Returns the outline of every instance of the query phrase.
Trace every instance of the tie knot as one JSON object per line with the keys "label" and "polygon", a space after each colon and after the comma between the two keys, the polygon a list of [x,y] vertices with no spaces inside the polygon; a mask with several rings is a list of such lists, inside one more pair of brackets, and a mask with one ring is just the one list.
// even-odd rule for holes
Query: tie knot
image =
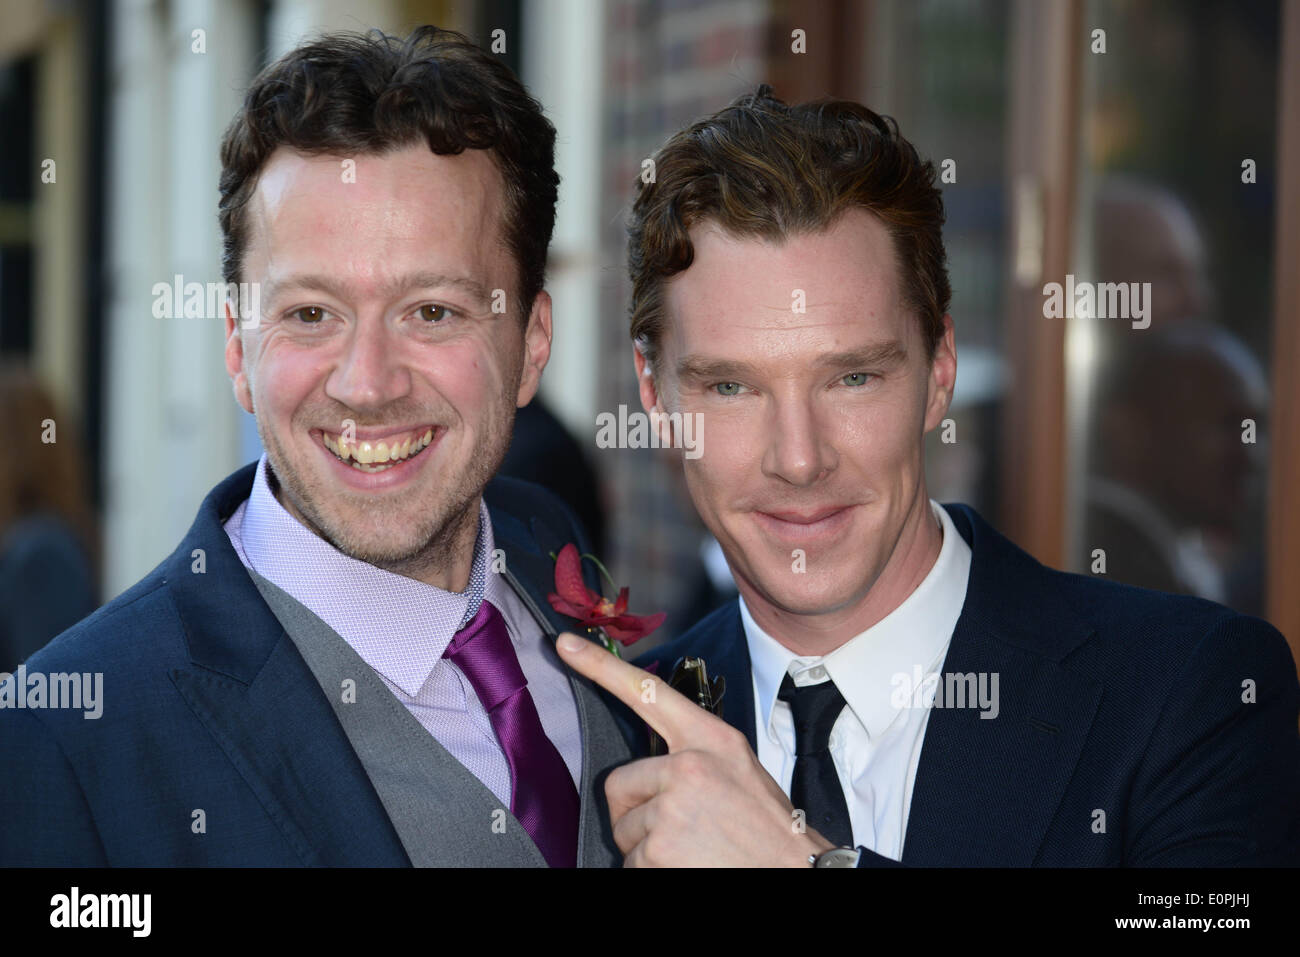
{"label": "tie knot", "polygon": [[788,673],[784,678],[778,694],[779,699],[788,703],[791,707],[796,735],[795,748],[796,756],[811,756],[827,750],[831,731],[846,703],[838,688],[829,680],[814,685],[796,686]]}
{"label": "tie knot", "polygon": [[455,634],[444,652],[443,657],[453,662],[465,675],[477,694],[484,708],[489,712],[524,688],[527,683],[509,636],[508,628],[502,615],[490,602],[483,599],[473,619]]}

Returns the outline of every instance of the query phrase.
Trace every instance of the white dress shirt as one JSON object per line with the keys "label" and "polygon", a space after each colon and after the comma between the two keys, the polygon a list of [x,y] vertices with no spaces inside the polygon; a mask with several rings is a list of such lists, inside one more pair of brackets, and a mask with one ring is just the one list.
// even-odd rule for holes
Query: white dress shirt
{"label": "white dress shirt", "polygon": [[[795,736],[791,708],[776,696],[787,672],[798,687],[833,680],[847,702],[831,732],[830,749],[847,802],[855,844],[895,860],[901,860],[914,782],[936,684],[915,678],[940,672],[965,599],[972,552],[943,508],[931,499],[931,508],[942,527],[943,543],[936,562],[916,589],[885,618],[824,657],[798,657],[757,626],[742,596],[739,608],[751,658],[754,687],[757,755],[761,764],[789,795],[795,761]],[[901,689],[922,687],[920,694],[906,696],[909,706],[897,707]]]}

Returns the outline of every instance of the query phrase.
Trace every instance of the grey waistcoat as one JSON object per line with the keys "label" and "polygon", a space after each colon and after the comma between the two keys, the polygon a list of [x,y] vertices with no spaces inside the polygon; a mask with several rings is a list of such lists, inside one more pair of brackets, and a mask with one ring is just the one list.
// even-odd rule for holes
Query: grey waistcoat
{"label": "grey waistcoat", "polygon": [[[253,581],[316,678],[377,793],[412,864],[417,867],[545,867],[547,863],[523,826],[486,786],[440,745],[385,685],[376,673],[336,631],[283,590],[251,569]],[[611,834],[603,788],[605,772],[631,758],[630,750],[606,706],[586,680],[570,676],[582,737],[581,804],[577,858],[580,867],[618,867],[622,860]],[[343,690],[347,678],[355,683],[355,700],[345,704]],[[537,618],[536,608],[512,580],[511,585]],[[549,625],[540,620],[544,632],[552,634]]]}

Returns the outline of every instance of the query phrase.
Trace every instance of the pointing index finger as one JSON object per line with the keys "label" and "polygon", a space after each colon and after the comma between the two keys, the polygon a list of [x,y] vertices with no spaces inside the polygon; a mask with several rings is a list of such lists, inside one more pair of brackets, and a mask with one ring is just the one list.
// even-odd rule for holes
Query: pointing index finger
{"label": "pointing index finger", "polygon": [[709,721],[718,720],[672,688],[658,677],[619,658],[594,643],[566,631],[558,637],[556,644],[558,652],[567,665],[614,695],[648,724],[668,745],[671,753],[699,740]]}

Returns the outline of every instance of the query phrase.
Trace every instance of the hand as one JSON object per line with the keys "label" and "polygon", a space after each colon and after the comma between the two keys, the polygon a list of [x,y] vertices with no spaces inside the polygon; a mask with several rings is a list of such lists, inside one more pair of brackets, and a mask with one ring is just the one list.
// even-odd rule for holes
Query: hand
{"label": "hand", "polygon": [[809,866],[808,858],[835,846],[804,824],[779,786],[762,767],[743,734],[672,689],[665,681],[620,659],[584,638],[565,633],[556,641],[559,654],[572,669],[609,691],[651,726],[667,743],[670,754],[635,761],[614,770],[605,783],[614,838],[625,857],[625,866]]}

